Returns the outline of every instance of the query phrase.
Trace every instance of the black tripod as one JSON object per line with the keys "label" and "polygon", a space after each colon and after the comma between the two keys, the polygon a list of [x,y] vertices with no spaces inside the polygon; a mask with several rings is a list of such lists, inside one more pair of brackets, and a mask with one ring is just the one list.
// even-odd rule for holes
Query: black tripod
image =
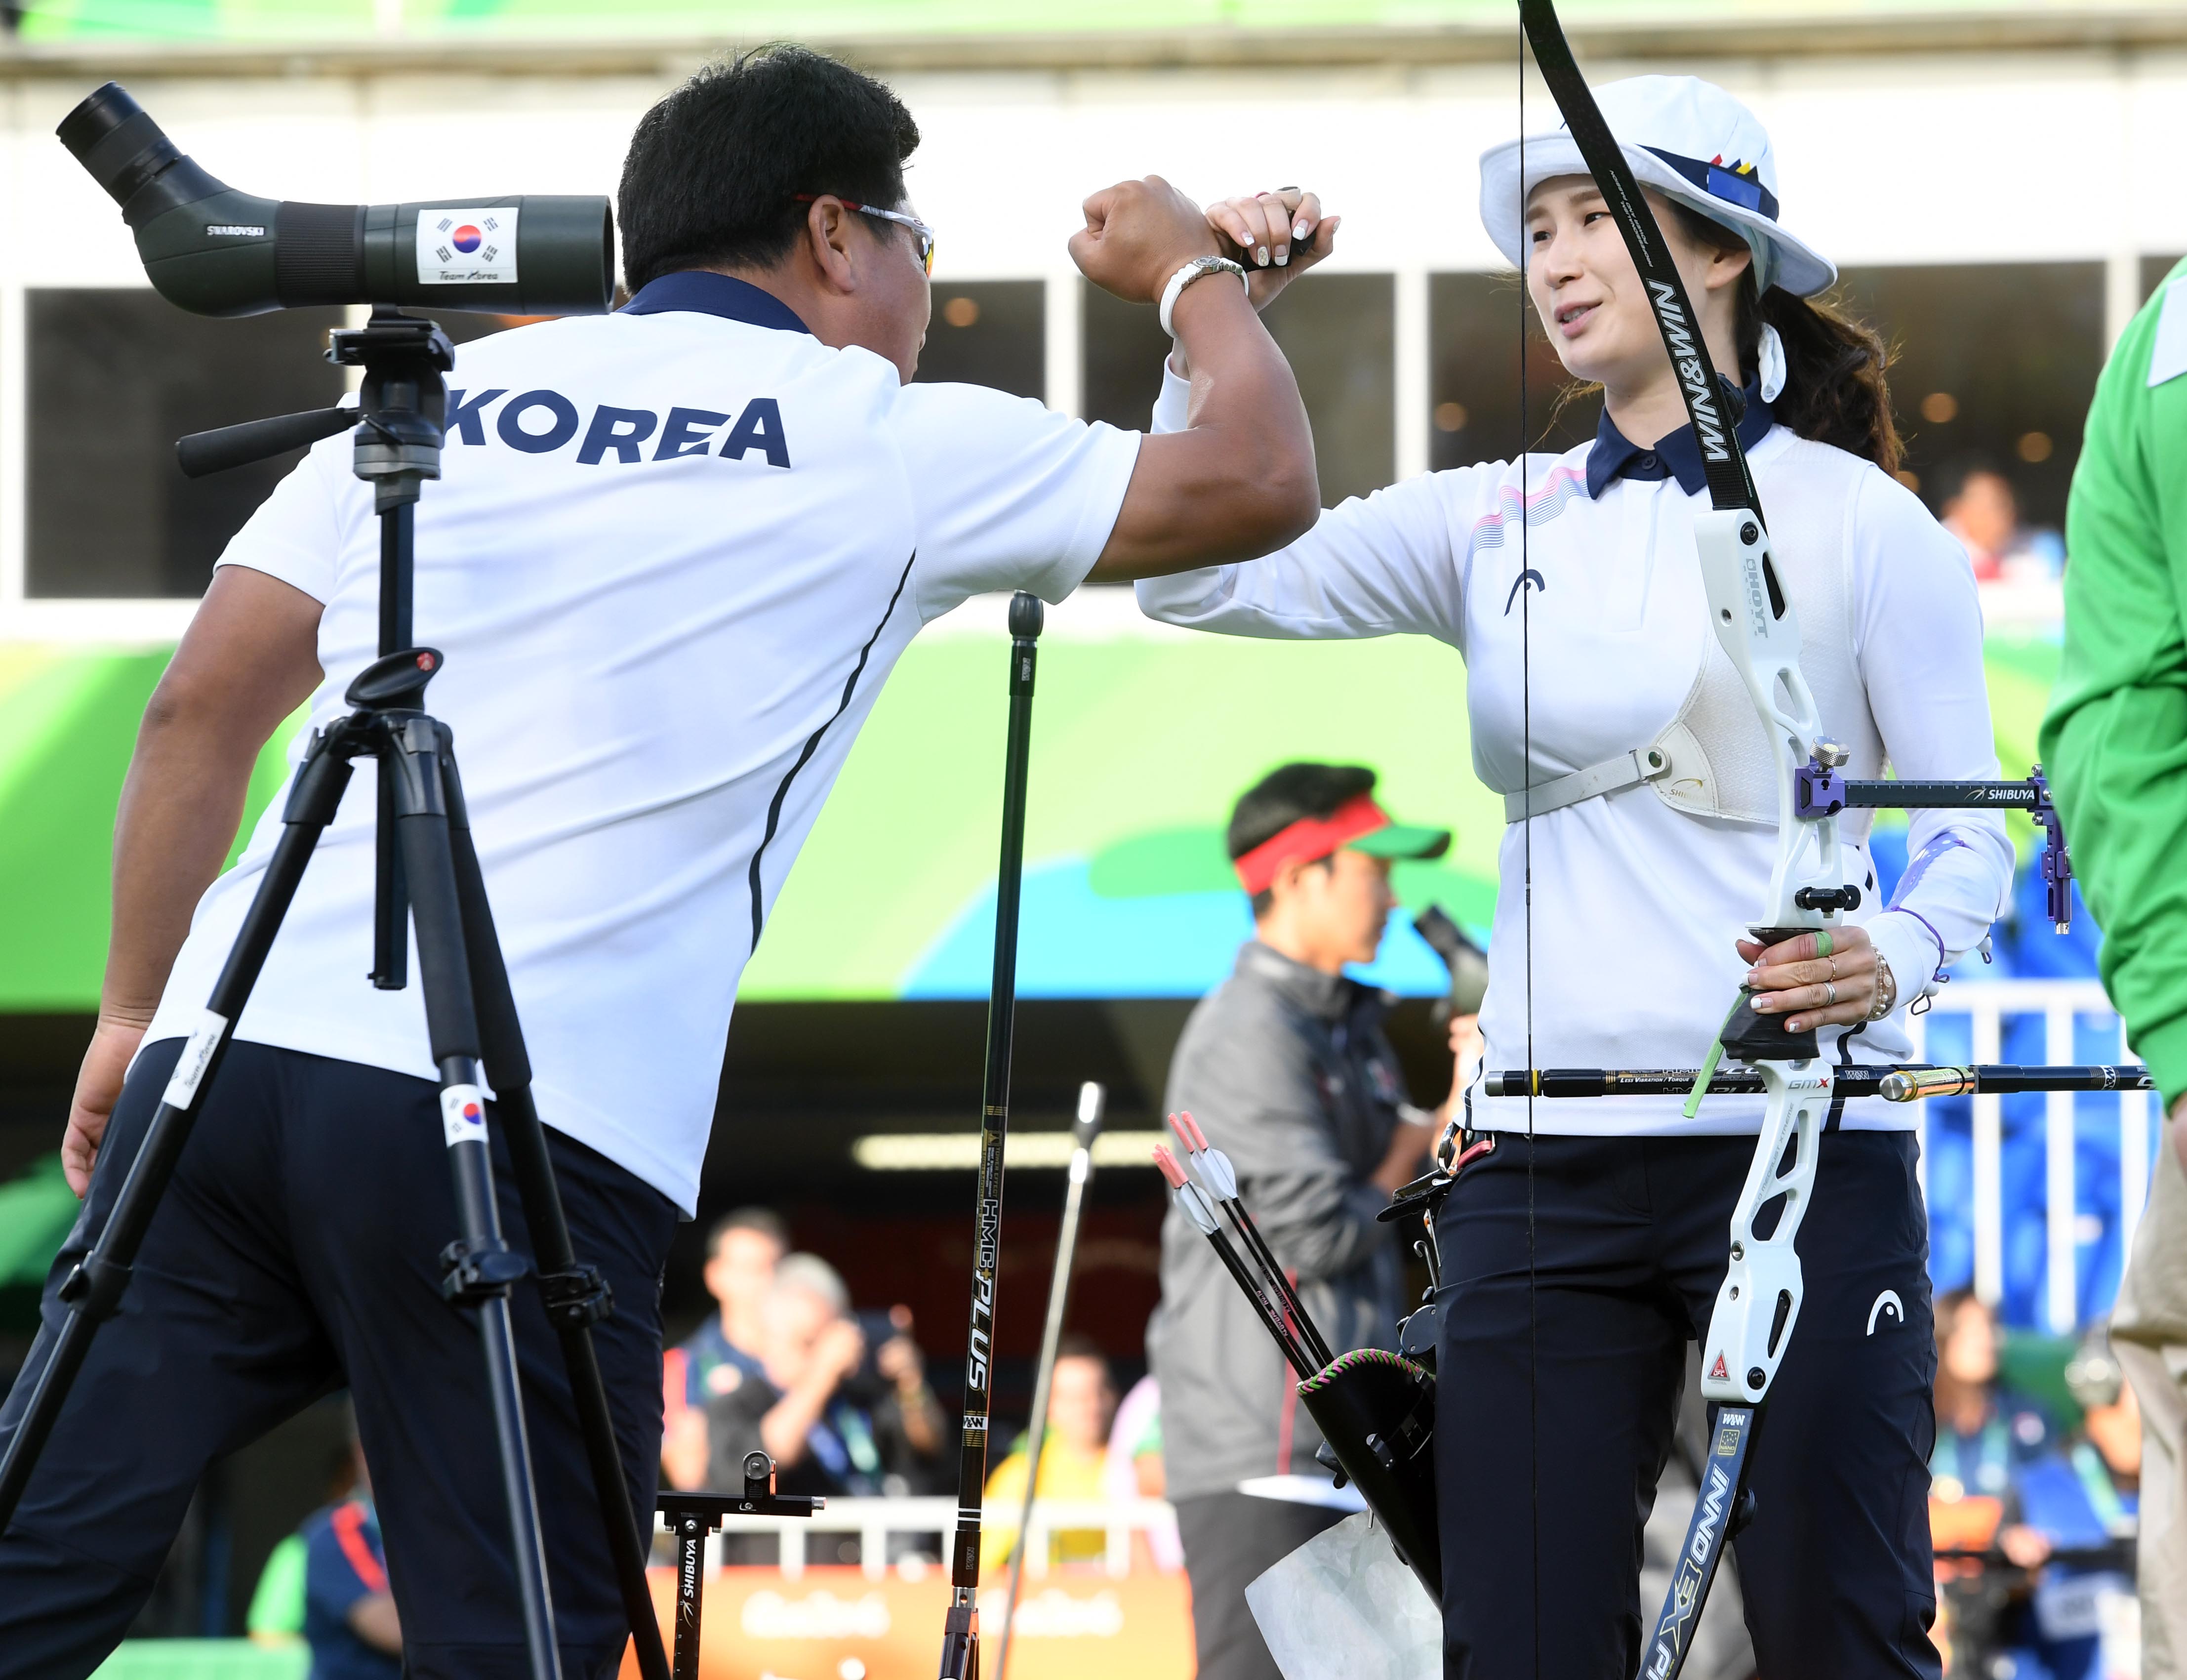
{"label": "black tripod", "polygon": [[590,1327],[613,1311],[610,1291],[597,1269],[577,1264],[530,1086],[531,1076],[456,770],[450,730],[421,709],[424,688],[441,663],[437,650],[412,646],[413,520],[422,480],[438,474],[452,344],[435,323],[381,307],[363,328],[333,333],[329,360],[364,369],[359,407],[264,420],[185,440],[178,451],[186,471],[199,475],[282,452],[356,426],[355,473],[374,486],[381,531],[379,656],[347,688],[351,713],[313,737],[286,801],[284,829],[197,1031],[192,1034],[98,1242],[59,1289],[71,1312],[40,1371],[0,1469],[0,1531],[12,1517],[99,1323],[118,1309],[134,1260],[320,835],[335,818],[357,758],[374,759],[379,780],[374,984],[391,991],[406,985],[408,924],[414,920],[432,1057],[439,1070],[444,1127],[461,1232],[442,1253],[444,1296],[474,1314],[480,1329],[533,1680],[559,1680],[560,1671],[519,1383],[508,1294],[528,1264],[504,1242],[498,1216],[482,1086],[491,1086],[536,1251],[546,1310],[559,1334],[618,1582],[646,1680],[669,1680],[645,1573],[646,1542],[630,1505]]}

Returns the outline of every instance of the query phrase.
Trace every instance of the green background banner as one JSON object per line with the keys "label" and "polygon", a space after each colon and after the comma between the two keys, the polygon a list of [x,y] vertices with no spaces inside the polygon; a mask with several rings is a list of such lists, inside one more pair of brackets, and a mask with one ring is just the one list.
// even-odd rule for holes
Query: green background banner
{"label": "green background banner", "polygon": [[[1453,826],[1457,842],[1440,863],[1400,866],[1397,888],[1411,909],[1436,901],[1480,934],[1493,903],[1499,801],[1473,778],[1459,658],[1425,638],[1299,645],[1209,637],[1078,640],[1055,636],[1042,649],[1030,796],[1021,987],[1029,996],[1198,996],[1222,976],[1248,925],[1243,896],[1231,883],[1219,837],[1233,800],[1261,773],[1290,757],[1368,762],[1382,774],[1381,797],[1402,819]],[[742,991],[751,1000],[984,997],[998,820],[1006,658],[1001,635],[942,632],[914,642],[893,675],[778,904]],[[106,936],[111,825],[136,725],[167,654],[0,645],[0,1010],[60,1012],[95,1009]],[[2058,655],[2049,640],[1999,638],[1987,645],[1987,674],[2005,773],[2025,774]],[[1370,977],[1410,994],[1440,992],[1446,981],[1435,958],[1408,928],[1397,924]],[[281,790],[287,768],[278,744],[262,755],[250,789],[250,818]]]}
{"label": "green background banner", "polygon": [[[414,37],[632,37],[649,33],[754,40],[851,36],[1131,34],[1189,30],[1358,30],[1449,27],[1513,30],[1515,20],[1510,0],[1051,0],[1032,6],[1018,0],[627,0],[612,7],[593,0],[405,0],[399,11],[401,33]],[[29,41],[119,38],[243,41],[279,38],[368,38],[385,32],[385,11],[373,0],[30,0],[21,31]],[[1663,26],[1709,20],[1721,25],[1785,14],[1785,0],[1564,0],[1559,10],[1568,26]],[[1796,10],[1806,20],[1868,20],[1898,14],[2007,15],[2055,10],[2056,0],[1805,0]]]}

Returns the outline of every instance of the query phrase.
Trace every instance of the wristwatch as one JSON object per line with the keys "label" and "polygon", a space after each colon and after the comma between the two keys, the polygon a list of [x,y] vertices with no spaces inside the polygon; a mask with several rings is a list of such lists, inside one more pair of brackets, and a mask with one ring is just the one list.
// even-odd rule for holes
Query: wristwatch
{"label": "wristwatch", "polygon": [[1200,256],[1186,262],[1171,276],[1160,299],[1158,317],[1163,332],[1172,338],[1176,337],[1172,317],[1176,303],[1186,287],[1210,273],[1224,272],[1238,275],[1242,285],[1251,286],[1244,267],[1230,259],[1212,255]]}

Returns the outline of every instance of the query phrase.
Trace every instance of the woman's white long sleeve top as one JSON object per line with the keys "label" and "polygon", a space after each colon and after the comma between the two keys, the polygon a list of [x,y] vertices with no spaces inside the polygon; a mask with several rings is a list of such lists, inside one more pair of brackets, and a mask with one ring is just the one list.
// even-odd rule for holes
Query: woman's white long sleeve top
{"label": "woman's white long sleeve top", "polygon": [[[1498,793],[1539,784],[1648,744],[1681,712],[1711,636],[1691,526],[1706,497],[1670,477],[1613,475],[1590,491],[1588,448],[1425,475],[1326,511],[1306,537],[1268,558],[1139,582],[1141,608],[1161,621],[1223,633],[1300,639],[1422,634],[1448,643],[1463,658],[1476,773]],[[1699,1065],[1746,970],[1734,944],[1763,907],[1779,844],[1774,824],[1695,817],[1639,785],[1510,823],[1502,838],[1483,1026],[1488,1067],[1677,1067]],[[1835,610],[1802,626],[1826,733],[1854,749],[1849,774],[1926,779],[1987,778],[1998,774],[1983,670],[1979,601],[1965,553],[1904,487],[1873,466],[1777,426],[1750,446],[1749,460],[1781,552],[1791,547],[1786,520],[1806,519],[1805,549],[1839,570]],[[1841,818],[1847,879],[1864,887],[1856,913],[1898,981],[1899,1009],[1859,1036],[1849,1059],[1870,1064],[1911,1059],[1904,1009],[1947,965],[1981,941],[2009,899],[2015,856],[2000,812],[1927,810],[1911,813],[1909,867],[1888,907],[1879,902],[1864,812]],[[1686,1121],[1677,1098],[1537,1102],[1530,1123],[1541,1132],[1677,1135],[1755,1132],[1763,1099],[1722,1095]],[[1864,1098],[1845,1105],[1842,1125],[1903,1130],[1916,1123],[1913,1107]],[[1473,1126],[1524,1130],[1527,1101],[1474,1096]],[[1155,430],[1181,426],[1188,387],[1168,374]],[[1835,658],[1846,679],[1833,688],[1814,674]],[[1835,1061],[1841,1029],[1824,1029],[1823,1048]]]}

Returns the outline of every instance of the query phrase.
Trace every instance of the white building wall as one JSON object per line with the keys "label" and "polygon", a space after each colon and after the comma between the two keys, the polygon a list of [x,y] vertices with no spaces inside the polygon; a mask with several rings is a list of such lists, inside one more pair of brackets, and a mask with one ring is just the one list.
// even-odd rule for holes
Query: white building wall
{"label": "white building wall", "polygon": [[[891,76],[925,135],[910,174],[914,204],[941,234],[936,279],[1070,278],[1064,248],[1085,194],[1117,177],[1159,171],[1198,198],[1303,183],[1346,217],[1335,267],[1397,274],[1401,474],[1425,464],[1425,274],[1500,266],[1477,217],[1477,155],[1517,130],[1521,93],[1514,65],[912,73]],[[2187,250],[2187,193],[2179,189],[2178,159],[2187,155],[2187,51],[2156,50],[1695,62],[1753,105],[1773,132],[1788,224],[1841,262],[1868,265],[2086,259],[2111,264],[2108,311],[2114,332],[2136,304],[2139,256]],[[284,75],[130,75],[127,84],[175,140],[216,176],[257,194],[334,202],[458,197],[470,193],[612,193],[632,125],[671,76],[387,72]],[[25,289],[144,284],[117,210],[52,137],[54,125],[93,83],[40,74],[0,84],[0,638],[171,636],[188,604],[58,603],[24,599]],[[1050,401],[1075,406],[1074,322],[1051,308]],[[1524,94],[1530,128],[1555,126],[1554,104],[1532,78]],[[1590,63],[1597,81],[1660,65]]]}

